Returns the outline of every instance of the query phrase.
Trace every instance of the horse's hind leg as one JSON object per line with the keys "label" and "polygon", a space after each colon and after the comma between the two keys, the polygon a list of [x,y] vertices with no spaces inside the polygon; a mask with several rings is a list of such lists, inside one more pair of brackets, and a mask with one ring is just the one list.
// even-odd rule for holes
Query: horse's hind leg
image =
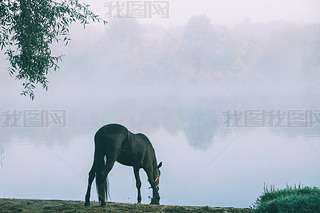
{"label": "horse's hind leg", "polygon": [[[98,196],[101,206],[105,206],[106,204],[106,189],[105,184],[106,186],[106,181],[104,177],[105,175],[104,166],[99,166],[96,172],[96,181]],[[103,161],[101,164],[102,165],[104,165]]]}
{"label": "horse's hind leg", "polygon": [[99,199],[101,206],[105,206],[108,196],[107,191],[108,193],[107,184],[107,177],[109,173],[113,167],[115,160],[107,160],[107,161],[102,170],[99,170],[97,173],[97,177],[96,177],[98,193]]}
{"label": "horse's hind leg", "polygon": [[89,173],[88,183],[87,190],[85,197],[85,204],[83,205],[88,206],[90,205],[90,196],[92,183],[95,177],[95,165],[93,162],[93,165]]}
{"label": "horse's hind leg", "polygon": [[106,196],[108,197],[107,193],[108,191],[107,186],[108,188],[107,179],[108,175],[113,167],[115,162],[117,161],[112,158],[111,159],[107,159],[107,161],[104,169],[104,173],[103,180],[105,181],[105,185],[104,185],[106,192]]}

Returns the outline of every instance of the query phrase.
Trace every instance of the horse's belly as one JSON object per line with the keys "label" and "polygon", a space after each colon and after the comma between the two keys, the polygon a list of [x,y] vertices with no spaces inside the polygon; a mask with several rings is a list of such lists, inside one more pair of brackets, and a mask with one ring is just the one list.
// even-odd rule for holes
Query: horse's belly
{"label": "horse's belly", "polygon": [[117,160],[120,163],[127,166],[142,166],[140,165],[141,163],[131,156],[121,155],[120,155]]}

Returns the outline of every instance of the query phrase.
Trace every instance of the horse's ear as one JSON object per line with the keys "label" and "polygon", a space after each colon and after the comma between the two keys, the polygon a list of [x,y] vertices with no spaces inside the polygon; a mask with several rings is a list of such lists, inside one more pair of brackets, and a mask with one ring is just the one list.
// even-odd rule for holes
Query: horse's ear
{"label": "horse's ear", "polygon": [[162,162],[161,161],[157,167],[158,167],[158,169],[162,166]]}

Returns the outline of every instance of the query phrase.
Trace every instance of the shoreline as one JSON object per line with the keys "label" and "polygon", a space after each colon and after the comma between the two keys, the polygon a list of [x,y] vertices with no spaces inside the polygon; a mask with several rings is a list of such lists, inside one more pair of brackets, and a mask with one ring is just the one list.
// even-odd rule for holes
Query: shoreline
{"label": "shoreline", "polygon": [[185,206],[163,205],[134,204],[118,203],[109,203],[104,207],[100,207],[99,202],[91,202],[91,206],[84,206],[84,201],[51,200],[44,200],[22,199],[16,199],[0,198],[0,213],[27,212],[61,212],[80,212],[78,213],[87,212],[129,212],[174,212],[178,213],[189,212],[199,212],[204,213],[208,212],[217,213],[250,213],[254,210],[247,208],[220,207],[198,206]]}

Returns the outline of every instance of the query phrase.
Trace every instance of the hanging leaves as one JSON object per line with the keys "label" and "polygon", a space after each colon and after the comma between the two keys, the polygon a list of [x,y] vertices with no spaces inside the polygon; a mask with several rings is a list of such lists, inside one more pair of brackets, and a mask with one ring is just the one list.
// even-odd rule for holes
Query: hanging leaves
{"label": "hanging leaves", "polygon": [[72,22],[78,21],[85,27],[90,21],[107,23],[88,9],[89,5],[80,4],[77,0],[63,0],[59,1],[49,0],[36,1],[32,0],[1,0],[0,5],[0,46],[1,50],[5,49],[5,54],[11,65],[8,69],[10,75],[19,80],[24,80],[22,95],[29,96],[33,101],[34,97],[35,84],[41,84],[44,89],[48,90],[48,84],[47,75],[50,70],[56,70],[59,68],[58,63],[61,59],[61,56],[52,56],[50,46],[53,42],[63,42],[66,46],[69,41],[69,27]]}

